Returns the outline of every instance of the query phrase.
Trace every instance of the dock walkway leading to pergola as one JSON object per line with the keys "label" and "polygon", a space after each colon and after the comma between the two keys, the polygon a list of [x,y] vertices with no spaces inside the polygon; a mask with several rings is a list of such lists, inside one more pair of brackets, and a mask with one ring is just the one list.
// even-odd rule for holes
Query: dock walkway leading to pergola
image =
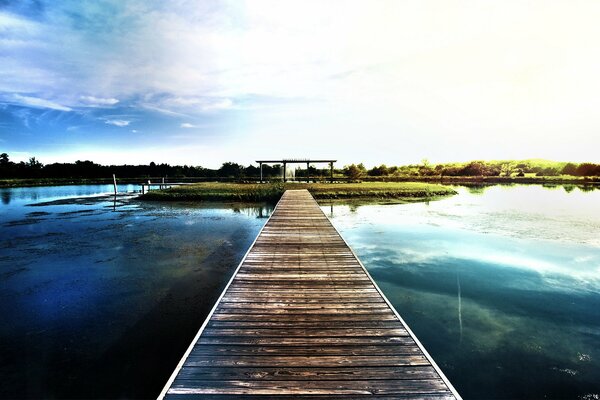
{"label": "dock walkway leading to pergola", "polygon": [[206,320],[160,396],[168,398],[238,399],[265,398],[355,399],[360,398],[394,399],[401,398],[451,399],[461,398],[373,281],[358,259],[321,210],[307,190],[287,190]]}

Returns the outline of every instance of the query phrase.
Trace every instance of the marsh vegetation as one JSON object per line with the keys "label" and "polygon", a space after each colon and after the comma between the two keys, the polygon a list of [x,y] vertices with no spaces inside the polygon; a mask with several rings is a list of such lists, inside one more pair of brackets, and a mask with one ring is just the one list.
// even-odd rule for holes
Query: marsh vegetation
{"label": "marsh vegetation", "polygon": [[315,183],[311,184],[301,183],[285,183],[279,182],[263,184],[220,183],[212,182],[173,187],[169,189],[150,191],[140,197],[145,200],[182,200],[203,201],[207,200],[226,201],[277,201],[286,189],[308,189],[316,200],[329,199],[363,199],[408,201],[425,200],[437,197],[451,195],[457,193],[451,188],[443,185],[419,182],[374,182],[352,183]]}

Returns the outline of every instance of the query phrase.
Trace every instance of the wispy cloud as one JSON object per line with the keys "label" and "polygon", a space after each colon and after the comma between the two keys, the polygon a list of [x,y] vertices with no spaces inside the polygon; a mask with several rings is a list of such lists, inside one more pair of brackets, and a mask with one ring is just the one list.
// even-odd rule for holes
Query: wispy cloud
{"label": "wispy cloud", "polygon": [[17,94],[13,94],[14,103],[28,106],[36,108],[49,109],[63,111],[68,112],[72,111],[72,108],[62,105],[52,101],[40,98],[28,96]]}
{"label": "wispy cloud", "polygon": [[119,103],[119,100],[115,98],[101,98],[93,96],[80,96],[81,102],[82,100],[83,105],[94,107],[109,106],[115,105],[115,104]]}
{"label": "wispy cloud", "polygon": [[181,123],[180,126],[182,128],[194,128],[197,126],[190,123]]}
{"label": "wispy cloud", "polygon": [[129,125],[130,125],[131,121],[119,119],[110,120],[112,119],[106,119],[105,122],[106,124],[113,125],[119,127],[125,127]]}

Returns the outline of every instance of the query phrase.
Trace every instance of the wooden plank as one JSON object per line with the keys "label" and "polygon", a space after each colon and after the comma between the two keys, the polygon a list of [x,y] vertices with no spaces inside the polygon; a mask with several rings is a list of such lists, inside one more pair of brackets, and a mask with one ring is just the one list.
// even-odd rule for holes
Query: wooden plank
{"label": "wooden plank", "polygon": [[449,393],[448,389],[441,380],[401,380],[368,380],[364,381],[356,380],[335,381],[329,380],[295,381],[251,381],[245,380],[231,381],[183,380],[175,381],[170,391],[179,394],[234,394],[238,395],[253,394],[267,395],[304,394],[328,394],[337,396],[349,394],[394,394],[400,392],[431,394],[429,393]]}
{"label": "wooden plank", "polygon": [[379,346],[375,345],[365,346],[348,345],[344,346],[307,345],[301,346],[290,346],[282,345],[278,346],[268,345],[257,345],[253,346],[243,345],[219,345],[197,344],[194,349],[193,356],[204,355],[208,356],[213,355],[241,356],[248,355],[259,357],[271,355],[299,356],[324,355],[338,355],[340,356],[351,355],[371,356],[376,355],[409,355],[420,354],[419,349],[415,346],[410,345],[406,346]]}
{"label": "wooden plank", "polygon": [[276,337],[228,336],[214,337],[206,336],[200,337],[197,343],[203,344],[256,345],[313,345],[317,344],[334,346],[343,345],[405,345],[405,344],[414,345],[414,341],[409,335],[404,336],[386,337],[305,337],[298,338],[292,337]]}
{"label": "wooden plank", "polygon": [[251,247],[160,396],[174,399],[200,395],[204,398],[290,398],[329,399],[343,397],[348,399],[379,398],[459,399],[460,397],[374,283],[360,262],[306,190],[286,192]]}
{"label": "wooden plank", "polygon": [[[456,398],[452,393],[412,393],[404,392],[391,395],[370,394],[366,395],[346,394],[342,397],[346,400],[452,400]],[[262,395],[246,394],[243,397],[244,400],[263,400],[271,398],[275,398],[278,400],[332,400],[332,395],[303,395],[298,393],[291,395],[283,395],[279,394],[275,397],[271,397]],[[236,394],[232,395],[222,394],[201,394],[201,400],[236,400],[241,398]],[[169,393],[169,399],[178,400],[190,400],[190,394]]]}
{"label": "wooden plank", "polygon": [[238,380],[242,379],[255,380],[292,380],[296,381],[307,380],[358,380],[407,379],[435,379],[437,374],[434,368],[430,366],[396,367],[380,367],[363,368],[351,367],[325,368],[293,367],[285,369],[277,368],[255,368],[247,367],[210,369],[194,367],[182,367],[179,378],[183,380],[188,379],[227,380]]}

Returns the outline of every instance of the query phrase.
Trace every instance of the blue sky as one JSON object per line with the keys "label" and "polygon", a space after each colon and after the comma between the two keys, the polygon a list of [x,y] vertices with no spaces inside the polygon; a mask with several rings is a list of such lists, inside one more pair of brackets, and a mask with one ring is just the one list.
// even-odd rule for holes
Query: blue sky
{"label": "blue sky", "polygon": [[477,159],[535,158],[597,162],[600,145],[600,77],[600,24],[600,3],[592,1],[505,1],[501,2],[449,1],[168,1],[135,0],[65,1],[0,1],[0,151],[9,153],[14,161],[35,156],[44,163],[89,159],[102,163],[146,163],[152,161],[216,167],[229,159],[247,164],[258,158],[293,157],[335,157],[343,164],[353,162],[400,164],[418,162],[424,158],[437,162]]}

